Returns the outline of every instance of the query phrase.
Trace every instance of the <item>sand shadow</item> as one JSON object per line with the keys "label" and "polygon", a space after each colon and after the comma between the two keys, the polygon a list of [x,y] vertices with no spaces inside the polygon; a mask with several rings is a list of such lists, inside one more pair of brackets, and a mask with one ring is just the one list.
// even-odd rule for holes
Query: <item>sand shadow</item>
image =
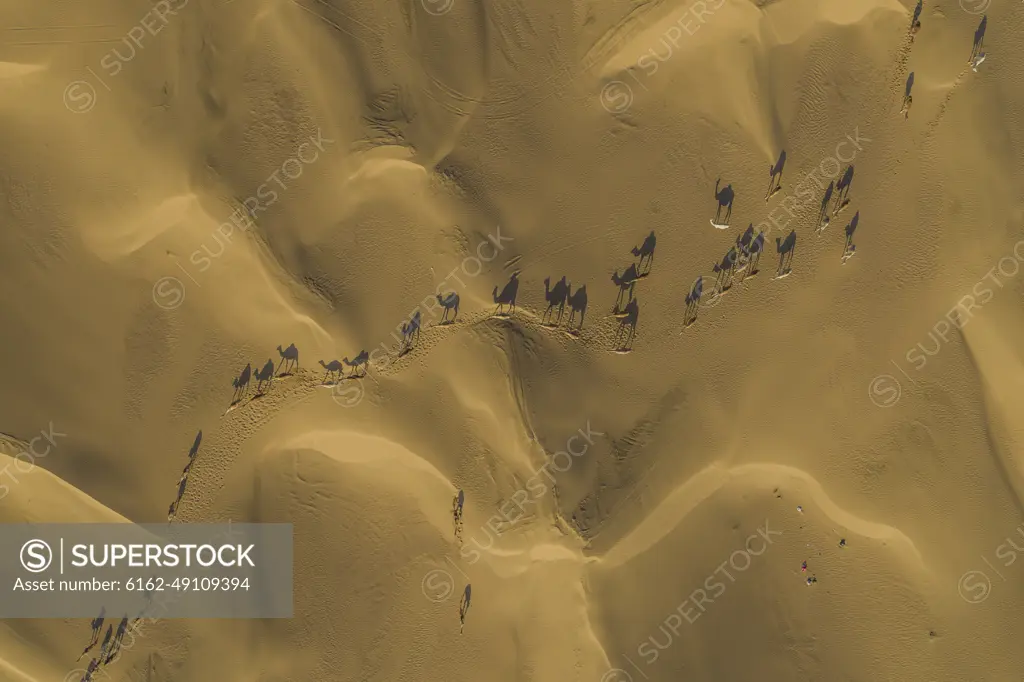
{"label": "sand shadow", "polygon": [[460,633],[464,627],[466,616],[470,607],[472,590],[471,589],[471,584],[467,584],[464,590],[464,592],[460,601],[459,611],[460,623]]}
{"label": "sand shadow", "polygon": [[713,265],[713,270],[716,275],[712,296],[722,295],[730,290],[734,282],[734,276],[738,257],[738,249],[733,245],[720,262]]}
{"label": "sand shadow", "polygon": [[86,647],[85,647],[76,661],[80,661],[98,642],[99,638],[105,618],[105,607],[101,607],[99,615],[91,621],[91,633],[90,640]]}
{"label": "sand shadow", "polygon": [[[656,241],[655,232],[651,231],[649,235],[644,240],[641,245],[634,247],[631,251],[632,255],[640,259],[637,265],[637,277],[644,277],[650,273],[653,262],[653,257],[656,246]],[[645,258],[647,261],[647,269],[644,271],[644,264]]]}
{"label": "sand shadow", "polygon": [[492,295],[493,300],[496,304],[495,315],[501,316],[503,313],[503,307],[508,306],[509,312],[503,314],[508,315],[514,314],[519,283],[519,272],[517,271],[512,273],[509,280],[499,294],[497,286],[495,286]]}
{"label": "sand shadow", "polygon": [[912,42],[914,37],[921,27],[921,22],[919,21],[923,8],[923,0],[918,0],[912,18],[909,29]]}

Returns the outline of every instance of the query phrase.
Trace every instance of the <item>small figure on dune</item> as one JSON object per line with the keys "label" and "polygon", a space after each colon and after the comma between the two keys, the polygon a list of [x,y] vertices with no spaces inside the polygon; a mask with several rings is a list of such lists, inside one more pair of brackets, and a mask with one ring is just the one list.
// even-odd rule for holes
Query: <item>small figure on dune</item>
{"label": "small figure on dune", "polygon": [[819,234],[830,224],[831,220],[828,209],[829,204],[833,196],[835,187],[835,182],[832,180],[826,190],[820,206],[818,220],[815,231]]}
{"label": "small figure on dune", "polygon": [[[439,294],[435,295],[437,300],[444,310],[441,324],[450,324],[456,320],[459,308],[459,296],[456,292],[452,292],[443,297]],[[453,318],[448,321],[448,312],[454,310]]]}
{"label": "small figure on dune", "polygon": [[325,374],[322,383],[326,384],[326,382],[329,376],[336,375],[339,380],[343,372],[343,364],[338,360],[336,359],[327,364],[322,360],[319,361],[320,365],[325,368]]}
{"label": "small figure on dune", "polygon": [[297,349],[294,344],[290,344],[285,350],[279,345],[277,349],[282,359],[281,361],[283,372],[279,373],[279,376],[284,376],[284,372],[287,372],[289,367],[294,371],[298,369],[298,362],[299,354]]}
{"label": "small figure on dune", "polygon": [[170,524],[174,519],[176,512],[176,502],[172,502],[169,506],[167,520]]}
{"label": "small figure on dune", "polygon": [[923,0],[918,0],[912,19],[909,30],[912,43],[921,26],[921,22],[919,20],[923,7]]}
{"label": "small figure on dune", "polygon": [[837,194],[834,208],[832,216],[836,217],[847,207],[850,201],[848,197],[854,174],[854,166],[851,164],[842,175],[836,185]]}
{"label": "small figure on dune", "polygon": [[[632,255],[640,259],[637,267],[638,277],[646,276],[650,272],[653,262],[653,256],[656,246],[656,241],[655,232],[651,231],[640,246],[634,247],[631,251]],[[648,269],[644,272],[644,264],[646,258]]]}
{"label": "small figure on dune", "polygon": [[195,438],[194,442],[188,454],[190,460],[194,459],[196,456],[201,443],[203,433],[201,429]]}
{"label": "small figure on dune", "polygon": [[[725,229],[729,227],[729,223],[734,197],[734,192],[730,184],[720,190],[719,188],[720,182],[720,177],[716,182],[715,197],[718,202],[715,218],[711,220],[711,224],[718,229]],[[722,214],[722,208],[727,209],[723,218]]]}
{"label": "small figure on dune", "polygon": [[[568,303],[570,307],[570,317],[567,324],[570,334],[575,335],[579,333],[582,329],[585,314],[587,307],[587,296],[586,285],[583,285],[568,297]],[[573,322],[577,313],[581,314],[580,315],[578,327],[574,330],[572,327]]]}
{"label": "small figure on dune", "polygon": [[550,277],[544,278],[545,290],[545,296],[548,306],[542,318],[542,324],[549,318],[554,308],[558,306],[558,316],[557,320],[553,326],[556,326],[561,321],[564,311],[565,305],[569,295],[570,286],[565,276],[562,277],[553,288],[550,285]]}
{"label": "small figure on dune", "polygon": [[[495,286],[492,295],[493,300],[497,304],[496,309],[496,315],[509,314],[514,314],[519,283],[519,272],[514,272],[511,276],[509,281],[499,294],[497,286]],[[507,305],[509,306],[509,313],[502,313],[502,308]]]}
{"label": "small figure on dune", "polygon": [[744,274],[744,279],[757,276],[760,257],[764,249],[765,234],[763,230],[758,232],[757,236],[753,240],[750,246],[749,253],[750,253],[747,268]]}
{"label": "small figure on dune", "polygon": [[113,625],[108,625],[101,647],[98,660],[102,663],[109,653],[112,645]]}
{"label": "small figure on dune", "polygon": [[[351,362],[347,356],[342,359],[342,362],[353,369],[353,370],[349,377],[359,377],[366,376],[368,359],[369,355],[367,350],[362,350]],[[358,375],[357,370],[359,367],[363,367],[362,373]]]}
{"label": "small figure on dune", "polygon": [[986,57],[986,53],[982,51],[975,57],[971,64],[972,71],[977,73],[977,67],[984,61]]}

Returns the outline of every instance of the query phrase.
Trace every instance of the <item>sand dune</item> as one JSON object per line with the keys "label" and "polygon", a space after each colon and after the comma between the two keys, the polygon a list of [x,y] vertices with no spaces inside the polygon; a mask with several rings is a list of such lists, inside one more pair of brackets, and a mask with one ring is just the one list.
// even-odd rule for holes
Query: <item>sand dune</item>
{"label": "sand dune", "polygon": [[[7,341],[0,440],[0,515],[5,522],[165,522],[198,429],[203,431],[173,522],[288,522],[294,525],[294,619],[241,621],[163,620],[147,624],[92,681],[451,680],[621,682],[676,680],[1007,682],[1020,676],[1022,515],[1022,285],[1021,22],[1019,3],[924,1],[913,33],[914,2],[815,0],[464,2],[117,0],[83,8],[16,2],[0,10],[0,132],[4,145],[0,311]],[[88,620],[6,620],[0,631],[0,680],[82,682]],[[291,343],[299,350],[298,369],[231,394],[242,368],[278,370]],[[986,61],[973,71],[968,62],[984,16]],[[740,238],[749,225],[765,246],[757,258]],[[418,311],[422,327],[407,348],[402,329]],[[785,150],[779,192],[768,196],[772,170]],[[647,274],[621,289],[616,283],[632,264]],[[341,361],[345,378],[324,382],[330,361]],[[636,316],[630,343],[624,303],[633,296]],[[707,224],[728,201],[729,228]],[[451,499],[466,495],[457,535]],[[457,292],[458,315],[438,300]],[[655,233],[653,261],[642,244]],[[467,585],[472,604],[459,622]]]}

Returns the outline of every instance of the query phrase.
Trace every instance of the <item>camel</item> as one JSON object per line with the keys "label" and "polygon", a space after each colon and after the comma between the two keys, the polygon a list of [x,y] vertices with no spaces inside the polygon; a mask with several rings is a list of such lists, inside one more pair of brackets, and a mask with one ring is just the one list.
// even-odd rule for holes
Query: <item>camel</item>
{"label": "camel", "polygon": [[236,403],[247,394],[249,381],[251,376],[251,364],[247,364],[238,377],[232,382],[235,389],[235,393],[232,400],[232,404]]}
{"label": "camel", "polygon": [[[633,298],[626,306],[624,310],[625,315],[621,318],[618,330],[616,334],[616,342],[623,335],[623,342],[616,350],[628,350],[630,347],[635,334],[639,311],[638,300]],[[626,331],[628,327],[628,336]]]}
{"label": "camel", "polygon": [[322,383],[325,383],[329,375],[336,374],[340,377],[343,371],[343,366],[341,362],[335,359],[328,363],[324,363],[324,361],[320,359],[319,364],[325,368],[325,374]]}
{"label": "camel", "polygon": [[777,273],[777,279],[790,274],[793,255],[797,239],[796,231],[792,231],[783,242],[778,236],[776,239],[777,247],[777,251],[780,255],[780,261]]}
{"label": "camel", "polygon": [[653,256],[656,245],[655,231],[651,231],[639,247],[634,247],[631,252],[633,256],[639,256],[640,260],[638,266],[638,272],[643,269],[644,259],[648,258],[648,267],[647,272],[650,272],[653,261]]}
{"label": "camel", "polygon": [[264,391],[264,384],[269,385],[273,378],[275,367],[272,359],[268,357],[268,360],[260,371],[256,372],[255,376],[258,380],[257,389],[257,394],[262,395]]}
{"label": "camel", "polygon": [[921,23],[919,20],[923,7],[923,0],[918,0],[912,19],[909,30],[911,38],[911,42],[913,42],[915,36],[921,27]]}
{"label": "camel", "polygon": [[815,230],[819,233],[823,231],[830,223],[830,218],[828,214],[828,206],[834,193],[835,183],[833,180],[826,189],[825,194],[821,203],[817,222]]}
{"label": "camel", "polygon": [[[731,216],[732,205],[734,198],[734,192],[730,184],[720,190],[719,191],[720,177],[716,182],[715,196],[718,202],[718,206],[715,218],[712,222],[716,225],[723,225],[728,226],[728,222]],[[721,214],[723,207],[727,209],[723,222],[721,219]]]}
{"label": "camel", "polygon": [[[353,371],[350,377],[365,376],[366,372],[366,367],[369,355],[367,350],[362,350],[351,362],[348,357],[343,357],[342,362],[346,365],[353,368]],[[362,375],[357,375],[356,370],[360,365],[364,367]]]}
{"label": "camel", "polygon": [[401,329],[403,336],[403,342],[406,349],[410,349],[414,338],[418,339],[421,326],[421,313],[418,309],[410,320],[409,324],[403,323]]}
{"label": "camel", "polygon": [[550,286],[550,278],[545,278],[544,282],[545,286],[545,298],[548,303],[548,306],[541,320],[548,319],[552,311],[557,304],[558,308],[558,319],[555,325],[561,322],[566,302],[569,295],[570,286],[564,275],[555,285],[553,289]]}
{"label": "camel", "polygon": [[290,344],[288,348],[284,349],[279,345],[277,349],[282,359],[282,364],[285,369],[294,364],[293,370],[297,370],[299,354],[297,349],[294,344]]}
{"label": "camel", "polygon": [[568,321],[567,326],[571,328],[577,312],[581,313],[577,331],[582,329],[585,314],[587,306],[587,297],[586,286],[584,285],[577,289],[575,293],[568,297],[568,303],[570,307],[570,317]]}
{"label": "camel", "polygon": [[619,287],[619,292],[613,312],[617,312],[622,301],[623,296],[628,292],[628,298],[632,301],[635,284],[638,278],[637,270],[635,264],[631,264],[624,272],[620,278],[616,269],[611,278],[613,282]]}
{"label": "camel", "polygon": [[786,159],[786,153],[783,149],[775,165],[771,166],[769,170],[770,178],[770,182],[768,190],[765,197],[766,203],[772,195],[781,190],[781,179]]}
{"label": "camel", "polygon": [[444,309],[444,313],[442,319],[442,325],[448,322],[447,317],[450,310],[454,309],[454,314],[451,322],[453,322],[457,317],[460,299],[458,294],[453,292],[443,297],[439,294],[435,295],[438,302]]}
{"label": "camel", "polygon": [[703,276],[698,276],[686,297],[686,303],[687,307],[684,316],[684,325],[687,326],[696,320],[699,305],[703,290]]}
{"label": "camel", "polygon": [[496,313],[501,314],[501,308],[507,304],[510,308],[510,314],[514,314],[515,310],[515,305],[519,283],[518,276],[519,272],[514,272],[510,278],[509,282],[505,285],[500,294],[498,293],[498,289],[495,285],[492,295],[493,300],[497,304]]}
{"label": "camel", "polygon": [[843,208],[845,208],[849,203],[848,195],[854,174],[854,166],[851,164],[840,178],[836,185],[837,194],[836,198],[835,207],[833,211],[833,217],[837,216]]}

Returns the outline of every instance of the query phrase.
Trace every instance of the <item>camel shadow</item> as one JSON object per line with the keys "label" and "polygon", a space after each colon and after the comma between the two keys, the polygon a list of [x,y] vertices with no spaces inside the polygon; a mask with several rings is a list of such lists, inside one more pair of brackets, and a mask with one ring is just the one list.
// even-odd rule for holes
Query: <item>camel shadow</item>
{"label": "camel shadow", "polygon": [[[318,362],[325,370],[325,374],[321,382],[324,385],[334,385],[342,377],[344,365],[339,360],[335,359],[329,363],[325,363],[322,359]],[[328,384],[327,379],[332,376],[336,378],[333,384]]]}
{"label": "camel shadow", "polygon": [[626,306],[620,318],[619,324],[613,344],[617,352],[629,352],[632,348],[632,343],[635,335],[639,311],[638,301],[634,297]]}
{"label": "camel shadow", "polygon": [[984,39],[987,27],[987,15],[984,15],[981,20],[975,32],[972,48],[971,56],[968,62],[973,62],[979,55],[983,46]]}
{"label": "camel shadow", "polygon": [[913,36],[917,33],[921,26],[921,22],[919,21],[923,8],[923,0],[918,0],[912,18],[909,29],[913,41]]}
{"label": "camel shadow", "polygon": [[[454,323],[457,317],[459,309],[460,298],[457,292],[451,292],[443,297],[439,294],[435,294],[438,302],[444,310],[443,316],[439,326],[444,326]],[[452,319],[448,320],[448,313],[454,311]]]}
{"label": "camel shadow", "polygon": [[821,232],[829,225],[831,220],[828,209],[830,203],[835,189],[835,182],[831,181],[827,187],[819,209],[818,219],[816,225],[816,232]]}
{"label": "camel shadow", "polygon": [[797,240],[797,236],[794,229],[783,242],[780,238],[776,238],[777,250],[780,255],[780,260],[776,278],[781,278],[787,276],[791,273],[793,257]]}
{"label": "camel shadow", "polygon": [[234,392],[230,406],[236,406],[248,393],[248,388],[252,372],[251,363],[245,366],[240,375],[231,381],[234,388]]}
{"label": "camel shadow", "polygon": [[[342,362],[346,365],[352,368],[352,372],[348,378],[361,378],[366,376],[368,371],[368,360],[369,354],[367,350],[363,350],[351,361],[347,356],[342,359]],[[362,367],[362,372],[358,372],[360,367]]]}
{"label": "camel shadow", "polygon": [[845,231],[846,240],[843,253],[842,260],[844,263],[855,254],[856,247],[853,243],[853,237],[859,222],[859,210],[853,217],[850,223],[846,226]]}
{"label": "camel shadow", "polygon": [[697,318],[700,301],[703,291],[703,276],[698,276],[686,297],[686,309],[684,313],[684,326],[690,326]]}
{"label": "camel shadow", "polygon": [[[495,286],[492,295],[493,300],[496,304],[495,316],[507,316],[514,314],[519,283],[519,272],[517,271],[512,273],[511,277],[499,294],[497,286]],[[504,314],[502,310],[504,306],[509,306],[509,312]]]}
{"label": "camel shadow", "polygon": [[[719,190],[720,182],[720,177],[716,182],[715,193],[715,197],[718,202],[715,218],[710,222],[717,227],[728,227],[732,209],[735,194],[730,184]],[[722,215],[723,208],[726,209],[725,216]]]}
{"label": "camel shadow", "polygon": [[846,170],[837,183],[836,186],[837,193],[835,205],[832,216],[835,217],[851,202],[848,197],[854,174],[854,167],[852,163]]}
{"label": "camel shadow", "polygon": [[720,295],[725,293],[731,289],[734,281],[734,277],[738,256],[738,249],[733,245],[720,262],[713,265],[713,270],[716,275],[713,291],[713,295]]}
{"label": "camel shadow", "polygon": [[909,118],[909,111],[912,105],[913,98],[912,97],[912,90],[916,73],[912,72],[908,76],[905,87],[905,91],[902,105],[900,113],[904,114],[905,118]]}
{"label": "camel shadow", "polygon": [[298,369],[298,362],[299,354],[295,344],[291,344],[285,350],[279,345],[277,349],[281,358],[280,368],[284,369],[276,374],[280,377],[292,376],[294,372]]}
{"label": "camel shadow", "polygon": [[264,396],[266,390],[270,388],[274,376],[275,366],[272,358],[268,358],[267,362],[263,365],[262,369],[255,373],[255,377],[257,381],[256,393],[253,399]]}
{"label": "camel shadow", "polygon": [[469,609],[471,601],[471,596],[472,592],[471,588],[471,584],[467,584],[464,590],[464,592],[460,601],[459,613],[460,621],[460,625],[464,626],[465,619]]}
{"label": "camel shadow", "polygon": [[[545,290],[545,299],[548,305],[542,317],[542,325],[550,327],[555,327],[560,323],[563,316],[566,304],[569,297],[570,285],[567,281],[567,277],[563,275],[553,288],[550,285],[550,277],[544,278]],[[558,312],[557,321],[553,324],[549,323],[549,319],[553,311],[557,306]]]}
{"label": "camel shadow", "polygon": [[[651,231],[649,235],[644,240],[641,245],[634,247],[631,251],[632,255],[640,259],[637,265],[637,278],[645,277],[650,273],[653,262],[653,257],[656,246],[656,241],[655,232]],[[644,264],[645,258],[647,261],[647,269],[644,271]]]}
{"label": "camel shadow", "polygon": [[629,266],[620,277],[616,269],[611,278],[614,284],[619,287],[619,292],[612,313],[617,314],[623,301],[623,297],[628,295],[627,303],[633,299],[635,285],[638,278],[638,273],[635,262]]}
{"label": "camel shadow", "polygon": [[197,455],[202,439],[203,433],[200,429],[194,440],[194,442],[188,454],[190,460],[194,459]]}
{"label": "camel shadow", "polygon": [[[568,297],[568,303],[570,307],[570,315],[567,325],[570,335],[578,335],[582,329],[588,301],[587,296],[586,285],[583,285]],[[572,326],[578,312],[580,316],[578,325],[574,330]]]}
{"label": "camel shadow", "polygon": [[413,349],[414,343],[419,337],[421,326],[421,311],[417,310],[408,323],[403,322],[401,326],[402,337],[402,348],[397,357],[402,357],[408,353]]}
{"label": "camel shadow", "polygon": [[781,183],[782,175],[786,161],[786,151],[782,150],[778,159],[774,165],[769,168],[770,180],[769,187],[765,197],[766,202],[776,193],[781,190]]}

